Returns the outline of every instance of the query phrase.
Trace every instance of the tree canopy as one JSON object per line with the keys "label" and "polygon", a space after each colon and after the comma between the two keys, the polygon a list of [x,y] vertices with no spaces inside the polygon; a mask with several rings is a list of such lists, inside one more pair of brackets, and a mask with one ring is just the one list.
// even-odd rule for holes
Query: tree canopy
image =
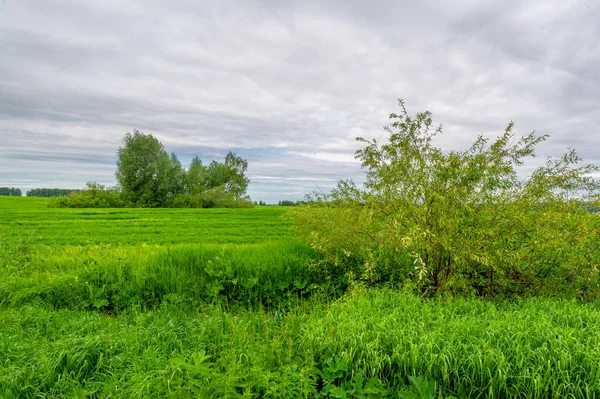
{"label": "tree canopy", "polygon": [[168,154],[162,144],[154,136],[136,130],[124,136],[122,145],[117,152],[117,170],[116,175],[123,198],[127,202],[136,206],[149,207],[174,206],[202,206],[215,203],[215,198],[221,196],[224,201],[218,200],[219,205],[244,199],[249,181],[245,176],[248,165],[247,161],[231,152],[226,155],[224,162],[213,161],[206,167],[197,155],[192,161],[187,171],[182,166],[175,153]]}
{"label": "tree canopy", "polygon": [[117,170],[115,174],[118,182],[117,186],[109,188],[94,182],[88,182],[86,189],[57,191],[53,189],[43,189],[31,190],[27,195],[50,196],[60,195],[65,197],[51,201],[48,206],[57,207],[189,207],[253,207],[252,203],[246,195],[249,180],[245,175],[249,163],[232,152],[227,153],[223,162],[213,161],[206,167],[198,156],[193,158],[187,171],[182,165],[175,153],[167,153],[162,143],[155,137],[137,130],[123,136],[122,144],[117,151]]}
{"label": "tree canopy", "polygon": [[9,187],[0,187],[0,196],[22,196],[22,193],[20,189],[19,188]]}
{"label": "tree canopy", "polygon": [[250,180],[244,176],[248,166],[247,161],[229,151],[223,162],[212,161],[206,170],[206,178],[205,183],[207,188],[215,188],[220,186],[224,186],[225,191],[232,194],[235,198],[242,198],[245,194]]}
{"label": "tree canopy", "polygon": [[134,129],[134,133],[127,133],[123,139],[123,146],[117,150],[117,169],[116,176],[124,199],[138,206],[144,206],[151,207],[162,206],[169,197],[177,194],[181,187],[183,177],[181,165],[174,154],[170,155],[165,151],[164,146],[153,136]]}

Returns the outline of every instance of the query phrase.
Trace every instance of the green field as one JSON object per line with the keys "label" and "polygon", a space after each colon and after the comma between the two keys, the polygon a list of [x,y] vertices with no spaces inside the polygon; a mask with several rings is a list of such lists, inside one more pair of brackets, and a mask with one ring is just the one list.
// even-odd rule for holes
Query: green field
{"label": "green field", "polygon": [[275,207],[259,207],[251,209],[49,209],[41,199],[0,197],[0,398],[155,398],[253,397],[274,398],[313,397],[351,398],[520,397],[529,398],[600,397],[600,303],[537,298],[517,301],[492,302],[475,299],[420,299],[409,293],[391,290],[349,287],[342,276],[336,281],[324,281],[311,264],[320,260],[319,254],[297,241],[290,223],[281,218],[286,209]]}
{"label": "green field", "polygon": [[73,209],[45,208],[46,199],[37,198],[1,197],[0,202],[0,225],[4,228],[3,235],[8,240],[14,240],[26,234],[35,233],[36,239],[49,246],[62,245],[117,244],[138,245],[142,243],[158,245],[188,243],[196,244],[213,243],[252,243],[285,240],[291,238],[289,226],[280,219],[284,209],[276,207],[260,207],[249,209],[153,209],[149,208],[107,209]]}

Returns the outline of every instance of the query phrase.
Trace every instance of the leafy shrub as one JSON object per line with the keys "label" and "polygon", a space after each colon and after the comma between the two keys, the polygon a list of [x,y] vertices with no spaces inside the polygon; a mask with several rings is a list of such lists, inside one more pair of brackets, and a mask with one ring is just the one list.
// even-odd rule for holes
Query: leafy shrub
{"label": "leafy shrub", "polygon": [[[367,146],[356,154],[367,171],[365,187],[359,187],[351,180],[343,181],[329,194],[316,193],[309,197],[310,203],[290,211],[304,240],[323,253],[327,264],[334,264],[364,283],[373,284],[395,280],[419,289],[423,293],[474,293],[493,296],[538,293],[558,295],[597,296],[600,288],[598,270],[600,263],[600,218],[589,213],[585,201],[593,203],[600,198],[600,182],[590,177],[600,169],[592,165],[580,165],[581,160],[572,149],[559,159],[550,159],[524,180],[518,178],[517,167],[534,154],[534,148],[548,137],[532,134],[519,138],[513,132],[513,122],[493,143],[481,136],[465,151],[445,151],[433,145],[433,140],[442,130],[434,128],[430,112],[423,112],[411,117],[401,100],[402,113],[389,115],[393,122],[384,129],[390,134],[385,143],[357,138]],[[356,276],[355,264],[362,265]]]}
{"label": "leafy shrub", "polygon": [[108,188],[95,182],[88,182],[85,190],[75,191],[63,197],[56,197],[49,200],[48,206],[55,208],[118,208],[127,206],[127,202],[123,200],[120,192],[115,188]]}

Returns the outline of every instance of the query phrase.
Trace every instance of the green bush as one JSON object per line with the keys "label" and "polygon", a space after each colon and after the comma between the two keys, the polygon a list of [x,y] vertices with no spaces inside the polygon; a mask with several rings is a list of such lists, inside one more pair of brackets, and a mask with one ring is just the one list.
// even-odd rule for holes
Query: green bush
{"label": "green bush", "polygon": [[[48,203],[48,207],[55,208],[116,208],[129,207],[133,205],[123,199],[122,193],[115,188],[107,188],[102,185],[91,182],[87,184],[86,189],[71,193],[64,197],[51,198]],[[238,198],[232,193],[226,191],[224,185],[195,194],[185,193],[173,195],[167,198],[162,206],[166,208],[252,208],[254,206],[250,200],[245,198]]]}
{"label": "green bush", "polygon": [[[393,122],[385,129],[389,134],[388,141],[381,143],[358,138],[367,146],[356,153],[367,173],[364,188],[351,181],[341,181],[330,194],[317,193],[308,198],[310,202],[291,211],[301,237],[323,253],[328,264],[335,264],[364,283],[375,284],[392,280],[414,287],[424,294],[441,293],[463,293],[496,296],[538,294],[590,297],[600,296],[600,279],[600,218],[588,212],[588,204],[600,199],[600,183],[591,176],[600,169],[596,166],[580,164],[581,160],[572,149],[559,159],[550,159],[525,179],[520,179],[517,168],[534,155],[534,148],[548,137],[531,134],[518,139],[511,123],[502,135],[492,142],[480,135],[469,149],[462,151],[444,151],[433,144],[434,138],[441,133],[441,128],[434,128],[429,111],[410,116],[401,100],[402,113],[389,115]],[[355,264],[361,264],[361,270],[356,275]]]}
{"label": "green bush", "polygon": [[70,192],[67,196],[51,198],[48,203],[48,207],[57,208],[117,208],[126,207],[128,204],[122,197],[120,192],[115,188],[109,188],[94,182],[88,182],[84,190]]}

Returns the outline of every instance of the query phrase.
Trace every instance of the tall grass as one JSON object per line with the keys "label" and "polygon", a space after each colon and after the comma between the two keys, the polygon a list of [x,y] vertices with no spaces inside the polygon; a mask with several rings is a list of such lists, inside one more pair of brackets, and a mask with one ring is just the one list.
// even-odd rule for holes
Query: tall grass
{"label": "tall grass", "polygon": [[422,376],[437,382],[442,392],[468,398],[485,397],[495,398],[514,397],[540,398],[553,397],[600,397],[600,308],[597,303],[583,304],[573,301],[546,299],[533,299],[512,303],[491,303],[473,299],[427,300],[396,292],[370,290],[354,296],[328,310],[325,317],[315,320],[308,326],[304,338],[304,351],[316,354],[316,362],[335,356],[369,376],[375,376],[385,381],[387,386],[401,386],[408,383],[407,376]]}
{"label": "tall grass", "polygon": [[334,387],[343,387],[347,397],[362,397],[354,392],[359,389],[377,392],[373,397],[396,397],[409,389],[410,377],[420,377],[435,383],[440,397],[451,395],[468,398],[525,397],[529,398],[598,397],[600,392],[600,309],[597,304],[583,304],[571,301],[534,299],[512,303],[493,304],[474,300],[421,300],[409,294],[383,290],[355,292],[332,306],[317,302],[305,302],[285,313],[263,309],[227,311],[219,303],[193,309],[167,300],[154,310],[143,312],[132,310],[112,316],[103,313],[77,310],[54,310],[38,305],[0,311],[0,392],[22,397],[119,397],[336,397]]}
{"label": "tall grass", "polygon": [[16,307],[37,303],[57,309],[96,309],[112,313],[131,308],[146,310],[154,308],[166,300],[183,304],[199,306],[203,304],[221,302],[227,305],[259,306],[288,308],[303,298],[316,294],[323,296],[339,296],[347,287],[341,282],[324,284],[316,270],[307,266],[319,257],[312,249],[296,242],[281,242],[251,245],[207,245],[199,246],[181,245],[162,248],[143,246],[138,248],[101,246],[71,247],[55,252],[47,250],[37,253],[36,262],[11,268],[10,276],[0,282],[0,307]]}

